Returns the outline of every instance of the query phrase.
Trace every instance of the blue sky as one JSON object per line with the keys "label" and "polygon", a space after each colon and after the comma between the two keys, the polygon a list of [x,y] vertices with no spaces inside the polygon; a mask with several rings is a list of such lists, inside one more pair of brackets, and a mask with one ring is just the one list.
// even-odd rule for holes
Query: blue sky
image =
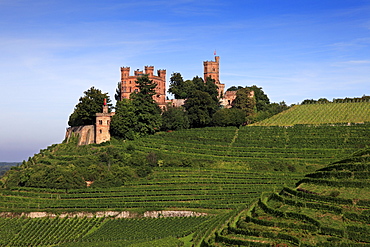
{"label": "blue sky", "polygon": [[203,76],[203,61],[214,59],[213,53],[215,48],[221,59],[220,78],[227,88],[233,85],[249,86],[254,85],[261,86],[272,102],[286,101],[289,105],[306,99],[354,97],[370,94],[370,0],[188,0],[165,1],[161,0],[107,0],[103,1],[87,0],[0,0],[0,94],[2,101],[0,121],[0,161],[22,161],[50,145],[63,141],[68,119],[83,92],[92,86],[108,92],[112,99],[117,83],[120,79],[120,66],[130,66],[131,70],[142,69],[146,65],[153,65],[157,69],[167,69],[167,79],[174,72],[180,72],[186,80],[197,75]]}

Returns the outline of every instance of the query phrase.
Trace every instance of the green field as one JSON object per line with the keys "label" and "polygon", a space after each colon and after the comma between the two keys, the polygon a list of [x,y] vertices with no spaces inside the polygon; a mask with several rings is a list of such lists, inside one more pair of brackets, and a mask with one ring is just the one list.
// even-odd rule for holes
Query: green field
{"label": "green field", "polygon": [[356,102],[354,103],[336,103],[316,104],[298,105],[294,106],[288,110],[269,118],[255,124],[253,125],[262,126],[289,126],[299,124],[321,124],[344,123],[361,123],[370,121],[370,102]]}
{"label": "green field", "polygon": [[[368,150],[370,137],[370,123],[346,125],[297,125],[288,127],[272,126],[254,126],[193,129],[173,132],[163,132],[131,141],[113,140],[109,143],[77,147],[74,141],[52,146],[42,151],[23,164],[28,166],[34,164],[62,166],[89,165],[94,164],[96,168],[110,169],[117,162],[129,160],[137,154],[150,155],[154,165],[148,175],[125,181],[123,186],[106,188],[92,187],[77,189],[69,188],[57,189],[16,186],[0,189],[0,212],[13,216],[0,218],[0,246],[162,246],[328,246],[365,246],[370,244],[370,238],[367,234],[370,214],[369,169],[369,151],[358,152]],[[148,211],[164,212],[184,210],[206,214],[208,216],[164,218],[162,213],[157,213],[158,218],[144,218],[144,212]],[[94,214],[101,211],[128,212],[137,217],[133,219],[106,217],[87,217],[88,213]],[[29,212],[45,212],[56,214],[55,218],[28,218],[20,215]],[[85,211],[85,217],[57,217],[64,213],[74,214]],[[356,156],[350,157],[356,151]]]}

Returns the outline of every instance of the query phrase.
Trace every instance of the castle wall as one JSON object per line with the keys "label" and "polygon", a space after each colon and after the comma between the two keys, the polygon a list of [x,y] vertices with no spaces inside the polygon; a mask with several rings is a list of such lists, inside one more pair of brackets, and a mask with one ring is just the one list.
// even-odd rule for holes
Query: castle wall
{"label": "castle wall", "polygon": [[85,125],[83,126],[79,126],[71,127],[67,128],[66,133],[65,139],[68,141],[74,134],[78,136],[78,145],[86,145],[90,144],[95,143],[95,126],[93,125]]}

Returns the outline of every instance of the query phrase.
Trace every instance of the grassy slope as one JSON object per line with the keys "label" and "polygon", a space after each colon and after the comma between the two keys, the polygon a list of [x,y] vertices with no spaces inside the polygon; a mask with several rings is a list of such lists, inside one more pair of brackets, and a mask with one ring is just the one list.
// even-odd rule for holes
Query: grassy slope
{"label": "grassy slope", "polygon": [[351,123],[370,122],[370,102],[360,102],[356,103],[335,103],[319,104],[297,105],[288,110],[253,125],[262,126],[289,126],[297,124],[318,124],[341,123]]}

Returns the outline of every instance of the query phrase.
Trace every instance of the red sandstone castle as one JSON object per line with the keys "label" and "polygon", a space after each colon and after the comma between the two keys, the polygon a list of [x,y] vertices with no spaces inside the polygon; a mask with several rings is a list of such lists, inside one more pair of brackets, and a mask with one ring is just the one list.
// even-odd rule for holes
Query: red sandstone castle
{"label": "red sandstone castle", "polygon": [[[150,80],[157,84],[156,91],[156,95],[153,96],[154,101],[163,109],[169,104],[177,106],[182,105],[184,100],[166,100],[166,70],[157,70],[157,75],[154,75],[154,66],[145,66],[144,71],[140,70],[135,70],[134,75],[130,75],[130,67],[121,67],[121,99],[130,98],[130,94],[139,90],[136,84],[137,77],[142,75],[147,74]],[[221,84],[219,78],[219,65],[220,57],[215,55],[215,61],[203,61],[204,69],[204,80],[209,77],[215,81],[215,83],[218,87],[218,91],[220,99],[225,97],[224,92],[225,84]],[[223,104],[229,102],[221,99],[221,104],[227,107],[227,104]]]}
{"label": "red sandstone castle", "polygon": [[[125,98],[129,99],[131,93],[137,92],[139,89],[136,84],[137,77],[147,74],[150,80],[157,84],[156,93],[153,97],[154,101],[163,109],[169,104],[176,106],[181,106],[184,102],[184,100],[166,100],[166,70],[157,70],[157,75],[154,75],[154,66],[145,66],[144,72],[139,70],[134,71],[134,75],[130,77],[130,67],[121,67],[121,100]],[[95,125],[80,126],[68,128],[66,134],[67,141],[72,135],[72,133],[77,133],[79,136],[79,145],[85,145],[93,143],[97,143],[98,144],[110,140],[110,135],[109,131],[111,118],[115,113],[108,113],[108,106],[104,104],[102,113],[96,113],[96,121]],[[213,79],[218,88],[218,94],[222,106],[230,109],[232,101],[236,98],[236,91],[229,91],[224,93],[225,84],[220,83],[219,74],[219,67],[220,57],[215,55],[215,61],[203,61],[204,71],[204,80],[209,77]],[[253,92],[250,96],[253,97]]]}
{"label": "red sandstone castle", "polygon": [[157,72],[158,76],[154,75],[154,66],[145,66],[145,72],[138,70],[134,71],[134,75],[130,77],[130,67],[121,67],[121,99],[127,98],[128,99],[130,98],[130,94],[139,90],[136,84],[137,77],[142,75],[147,74],[150,80],[157,84],[156,90],[156,94],[152,97],[159,106],[166,106],[166,70],[158,70]]}

